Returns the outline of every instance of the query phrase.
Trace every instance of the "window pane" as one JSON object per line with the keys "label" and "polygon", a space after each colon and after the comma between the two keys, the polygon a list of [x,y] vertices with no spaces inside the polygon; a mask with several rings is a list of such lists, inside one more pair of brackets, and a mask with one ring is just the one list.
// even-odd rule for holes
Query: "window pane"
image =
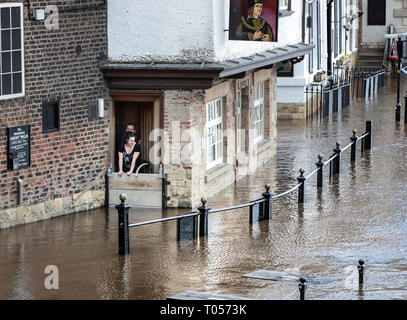
{"label": "window pane", "polygon": [[216,155],[216,159],[219,159],[221,156],[221,143],[218,143],[217,146]]}
{"label": "window pane", "polygon": [[1,49],[2,51],[9,50],[11,49],[10,36],[10,30],[3,30],[1,33],[2,40],[1,43]]}
{"label": "window pane", "polygon": [[1,28],[10,28],[10,8],[1,8]]}
{"label": "window pane", "polygon": [[212,145],[210,149],[210,162],[213,162],[215,159],[215,145]]}
{"label": "window pane", "polygon": [[8,75],[2,75],[2,94],[4,95],[11,94],[11,74],[6,74]]}
{"label": "window pane", "polygon": [[21,71],[21,66],[22,68],[21,61],[21,51],[16,51],[12,52],[12,72]]}
{"label": "window pane", "polygon": [[22,73],[14,73],[13,76],[13,92],[14,94],[21,93],[22,91]]}
{"label": "window pane", "polygon": [[21,29],[14,29],[16,30],[12,30],[12,49],[21,49]]}
{"label": "window pane", "polygon": [[3,52],[2,55],[2,72],[4,73],[11,72],[11,56],[10,52]]}
{"label": "window pane", "polygon": [[11,11],[12,25],[13,28],[20,27],[20,7],[14,7],[10,9],[12,10]]}

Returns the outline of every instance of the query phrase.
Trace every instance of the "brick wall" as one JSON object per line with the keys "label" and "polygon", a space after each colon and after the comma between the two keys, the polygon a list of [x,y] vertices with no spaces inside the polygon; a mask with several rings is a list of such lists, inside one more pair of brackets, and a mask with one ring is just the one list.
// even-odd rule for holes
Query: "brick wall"
{"label": "brick wall", "polygon": [[[107,18],[103,0],[79,1],[75,0],[47,1],[46,5],[56,5],[59,10],[59,30],[47,30],[43,21],[29,21],[26,4],[24,8],[24,37],[25,97],[0,101],[0,221],[3,210],[16,208],[17,204],[17,182],[19,178],[24,180],[24,204],[28,209],[50,200],[55,200],[53,204],[58,206],[57,199],[70,199],[71,203],[65,206],[64,212],[77,211],[95,206],[92,195],[95,191],[104,189],[104,177],[109,161],[108,157],[109,141],[108,123],[109,115],[105,113],[105,118],[88,121],[88,103],[105,97],[105,110],[109,110],[110,100],[102,74],[98,66],[99,59],[107,55]],[[7,170],[7,143],[6,128],[26,124],[31,125],[31,167],[17,170]],[[47,134],[42,134],[42,102],[60,100],[60,131]],[[44,9],[44,1],[31,0],[31,9]],[[75,208],[75,200],[82,199],[84,194],[87,200]],[[102,191],[98,194],[99,204],[103,203]],[[26,213],[25,223],[30,220]],[[89,5],[102,5],[95,8]],[[21,1],[9,1],[8,2],[21,3]]]}

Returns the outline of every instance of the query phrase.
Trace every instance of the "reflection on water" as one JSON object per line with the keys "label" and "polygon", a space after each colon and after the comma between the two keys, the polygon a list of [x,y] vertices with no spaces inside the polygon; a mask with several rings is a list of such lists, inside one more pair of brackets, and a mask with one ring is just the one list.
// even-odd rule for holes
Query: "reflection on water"
{"label": "reflection on water", "polygon": [[[295,273],[320,279],[314,283],[310,283],[306,295],[307,299],[406,299],[407,267],[406,217],[407,205],[407,125],[394,123],[395,89],[387,86],[373,102],[355,101],[339,115],[335,115],[330,119],[316,119],[306,122],[278,122],[278,154],[252,176],[246,177],[217,196],[207,200],[212,209],[242,203],[261,197],[265,183],[271,183],[273,193],[280,193],[295,185],[298,169],[302,167],[309,173],[316,168],[317,156],[321,152],[326,160],[330,156],[337,140],[344,146],[349,143],[354,128],[363,133],[366,120],[373,120],[373,150],[362,159],[359,148],[355,165],[350,163],[350,149],[343,154],[340,177],[329,179],[327,167],[324,171],[324,188],[317,190],[315,176],[306,181],[304,205],[297,205],[297,191],[273,202],[273,219],[250,225],[248,208],[209,215],[209,238],[177,243],[176,238],[176,225],[174,221],[131,229],[131,255],[126,257],[118,256],[117,237],[117,214],[115,209],[100,209],[0,231],[0,299],[164,299],[170,295],[188,290],[206,291],[262,299],[299,299],[298,284],[243,278],[243,274],[262,269]],[[175,209],[161,210],[130,209],[130,223],[175,215],[184,211]],[[59,269],[59,290],[46,290],[44,285],[46,265],[56,265]],[[361,289],[358,284],[357,263],[360,258],[366,261],[365,285]]]}

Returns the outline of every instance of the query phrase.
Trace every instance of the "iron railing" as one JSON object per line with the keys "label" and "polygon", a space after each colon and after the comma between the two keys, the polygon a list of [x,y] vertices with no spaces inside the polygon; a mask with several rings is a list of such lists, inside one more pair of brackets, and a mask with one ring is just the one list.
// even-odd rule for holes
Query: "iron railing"
{"label": "iron railing", "polygon": [[353,163],[356,158],[356,152],[357,142],[361,140],[361,152],[371,149],[372,143],[372,126],[371,121],[366,121],[366,132],[361,137],[356,136],[356,130],[352,130],[351,143],[341,150],[339,141],[337,143],[333,153],[326,162],[322,162],[323,156],[318,154],[319,161],[316,164],[317,168],[308,175],[304,176],[305,171],[300,168],[300,176],[297,177],[298,184],[286,191],[280,194],[273,194],[270,190],[270,184],[265,184],[266,191],[262,194],[262,198],[244,204],[218,209],[211,210],[207,205],[207,200],[204,196],[201,200],[202,204],[197,211],[176,216],[130,224],[128,222],[128,213],[131,206],[125,203],[126,195],[121,193],[120,197],[121,203],[117,205],[119,230],[118,234],[119,240],[119,255],[126,255],[130,253],[130,244],[129,229],[142,226],[176,220],[177,222],[177,240],[193,239],[199,236],[208,236],[208,220],[209,213],[217,213],[249,207],[249,222],[252,223],[263,220],[268,220],[272,218],[272,205],[273,201],[283,197],[297,190],[298,188],[298,203],[304,203],[304,192],[306,181],[311,177],[317,173],[317,188],[323,188],[323,168],[329,165],[329,173],[330,177],[340,173],[341,155],[345,151],[351,147],[351,154],[350,159]]}

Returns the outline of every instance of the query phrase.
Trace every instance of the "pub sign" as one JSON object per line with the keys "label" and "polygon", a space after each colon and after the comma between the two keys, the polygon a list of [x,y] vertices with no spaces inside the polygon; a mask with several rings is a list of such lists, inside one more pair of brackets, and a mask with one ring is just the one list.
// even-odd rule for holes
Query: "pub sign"
{"label": "pub sign", "polygon": [[230,9],[229,40],[255,41],[272,42],[277,42],[278,35],[277,31],[278,27],[278,0],[230,0]]}
{"label": "pub sign", "polygon": [[24,125],[20,126],[12,127],[7,128],[7,165],[9,170],[14,170],[31,166],[30,165],[30,125]]}

